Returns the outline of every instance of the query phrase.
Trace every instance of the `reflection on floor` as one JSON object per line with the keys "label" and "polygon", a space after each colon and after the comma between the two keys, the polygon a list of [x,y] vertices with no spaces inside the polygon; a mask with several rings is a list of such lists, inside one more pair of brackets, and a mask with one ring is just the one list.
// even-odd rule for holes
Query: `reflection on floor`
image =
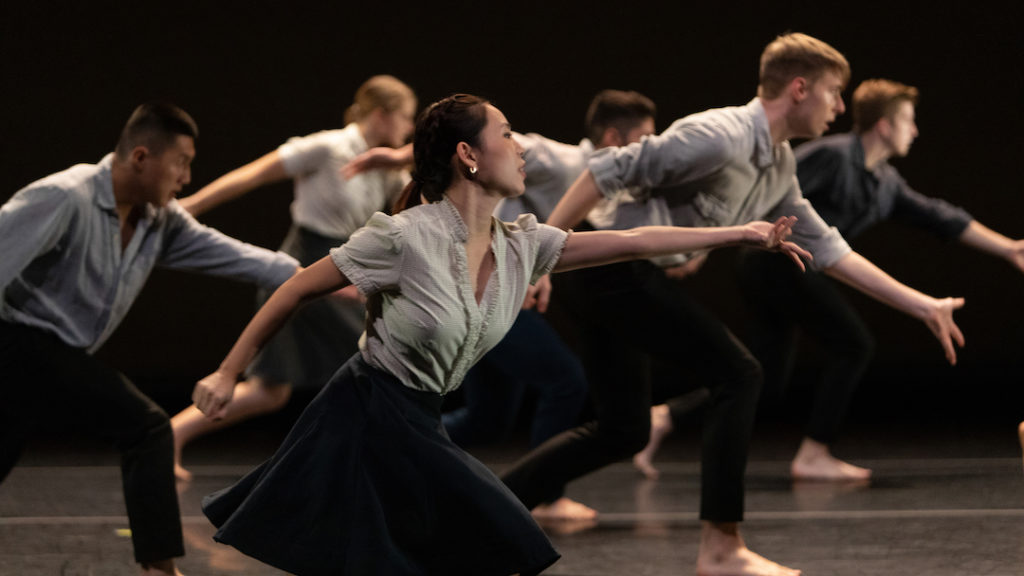
{"label": "reflection on floor", "polygon": [[[908,431],[856,435],[841,454],[876,470],[871,484],[792,483],[787,477],[786,455],[798,439],[784,435],[757,439],[748,472],[745,535],[750,548],[814,576],[862,574],[909,575],[1024,575],[1024,495],[1019,452],[1011,432],[926,434],[927,441]],[[0,487],[0,575],[136,575],[131,555],[115,457],[97,448],[45,442],[35,447]],[[588,525],[552,524],[544,526],[564,557],[545,574],[569,576],[692,574],[700,527],[697,517],[699,473],[692,436],[672,442],[656,462],[663,473],[658,481],[643,480],[627,463],[616,464],[572,484],[568,495],[601,510],[599,521]],[[187,458],[196,480],[180,489],[188,555],[179,562],[185,575],[282,574],[211,540],[213,530],[199,510],[200,497],[233,481],[272,450],[273,439],[252,443],[237,435],[197,445]],[[515,455],[507,448],[480,452],[480,458],[500,471]]]}

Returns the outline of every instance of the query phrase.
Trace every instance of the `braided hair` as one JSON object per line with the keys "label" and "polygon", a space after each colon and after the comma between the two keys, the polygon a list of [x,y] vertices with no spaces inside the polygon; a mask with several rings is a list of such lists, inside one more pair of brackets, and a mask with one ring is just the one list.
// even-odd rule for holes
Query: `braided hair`
{"label": "braided hair", "polygon": [[455,94],[432,104],[421,114],[417,122],[413,139],[414,168],[411,181],[403,191],[394,208],[393,213],[422,202],[436,202],[442,199],[444,193],[451,185],[453,178],[452,160],[459,142],[465,142],[473,146],[478,146],[480,134],[487,122],[485,105],[489,102],[479,97],[466,94]]}

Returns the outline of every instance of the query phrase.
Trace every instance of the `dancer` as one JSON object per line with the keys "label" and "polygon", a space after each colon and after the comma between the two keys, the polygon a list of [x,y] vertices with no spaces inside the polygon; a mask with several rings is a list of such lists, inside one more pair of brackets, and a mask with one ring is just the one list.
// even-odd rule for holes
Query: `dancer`
{"label": "dancer", "polygon": [[[817,212],[850,242],[879,221],[893,219],[931,232],[944,240],[956,240],[976,249],[1005,259],[1024,272],[1024,240],[1012,240],[979,223],[963,209],[913,191],[888,160],[906,156],[918,134],[915,117],[918,89],[889,80],[875,79],[862,82],[852,96],[853,132],[828,136],[796,148],[800,187]],[[795,278],[775,261],[746,253],[741,262],[743,293],[751,311],[750,348],[764,365],[766,381],[782,390],[789,379],[798,344],[798,330],[811,334],[826,357],[815,389],[805,436],[790,466],[794,479],[855,480],[870,478],[871,470],[836,459],[830,452],[853,395],[868,366],[874,345],[870,331],[855,309],[830,278],[815,271]]]}
{"label": "dancer", "polygon": [[[938,338],[950,363],[955,361],[954,343],[964,343],[951,314],[964,303],[962,299],[935,299],[904,286],[849,249],[838,232],[827,227],[800,194],[789,138],[819,136],[844,108],[840,94],[850,72],[846,59],[828,44],[802,34],[786,34],[772,41],[762,53],[758,94],[747,106],[711,110],[678,120],[662,134],[596,155],[550,216],[549,223],[567,229],[581,220],[604,196],[635,185],[637,200],[664,204],[676,223],[700,226],[732,225],[774,215],[795,215],[794,237],[813,254],[816,266],[883,301],[924,321]],[[776,564],[746,548],[738,529],[743,516],[743,479],[761,379],[760,364],[719,320],[677,288],[652,263],[636,262],[573,272],[571,276],[581,287],[577,315],[585,324],[584,362],[593,395],[598,402],[597,421],[559,435],[519,461],[502,478],[528,507],[548,490],[640,450],[649,439],[650,391],[634,379],[644,351],[702,377],[711,392],[703,424],[701,502],[702,533],[697,562],[697,574],[789,575],[799,572]]]}
{"label": "dancer", "polygon": [[414,183],[406,189],[415,205],[421,196],[428,201],[391,217],[378,213],[348,241],[274,293],[240,337],[218,370],[197,384],[194,396],[198,408],[213,419],[226,413],[237,377],[263,344],[302,301],[354,283],[369,297],[367,326],[358,353],[343,366],[304,413],[275,456],[233,486],[206,499],[203,510],[219,528],[216,538],[268,563],[297,574],[371,573],[376,574],[536,574],[558,557],[525,508],[487,468],[451,444],[440,422],[441,395],[457,387],[472,364],[500,339],[515,318],[529,284],[550,271],[743,242],[783,251],[798,263],[809,254],[785,239],[794,221],[790,218],[726,228],[692,229],[661,227],[568,235],[525,214],[514,223],[502,223],[491,216],[500,199],[524,193],[524,161],[505,117],[497,108],[474,96],[455,95],[432,105],[419,119],[414,139],[415,161]]}
{"label": "dancer", "polygon": [[[409,178],[405,171],[383,170],[344,179],[338,169],[371,146],[401,147],[411,134],[417,101],[412,90],[393,76],[374,76],[362,84],[346,114],[347,125],[344,129],[323,131],[301,138],[293,138],[274,151],[223,176],[180,203],[195,216],[268,183],[293,178],[295,183],[291,211],[293,223],[280,249],[307,266],[325,256],[330,248],[340,245],[376,211],[388,209]],[[192,405],[172,418],[175,440],[175,471],[178,478],[186,481],[192,476],[181,464],[182,447],[197,437],[257,415],[278,411],[288,403],[293,386],[317,388],[324,385],[339,365],[356,351],[366,309],[357,298],[337,298],[318,300],[295,315],[250,367],[228,414],[217,422],[207,419]],[[258,305],[266,301],[269,292],[258,293]]]}
{"label": "dancer", "polygon": [[0,369],[6,382],[0,388],[0,481],[12,470],[28,437],[52,421],[69,422],[74,429],[110,442],[121,452],[124,494],[135,556],[143,574],[179,574],[173,559],[184,554],[180,516],[173,474],[173,438],[166,413],[119,372],[98,362],[92,355],[113,333],[142,289],[154,265],[252,281],[272,290],[295,272],[298,264],[293,258],[236,241],[198,223],[174,201],[174,195],[188,184],[198,130],[190,115],[169,104],[153,103],[137,107],[124,128],[114,151],[95,165],[81,164],[38,181],[17,192],[0,210],[0,293]]}
{"label": "dancer", "polygon": [[[555,331],[543,318],[550,296],[550,281],[545,277],[538,281],[536,290],[528,291],[527,301],[508,333],[467,375],[462,387],[465,405],[444,414],[443,423],[452,440],[461,447],[504,438],[512,428],[527,388],[537,396],[537,405],[531,424],[530,449],[558,433],[575,426],[587,397],[587,386],[582,366]],[[585,138],[577,145],[561,143],[535,133],[512,135],[524,150],[526,178],[524,195],[502,199],[495,213],[500,220],[513,221],[521,214],[533,214],[543,223],[565,191],[585,168],[586,160],[598,149],[632,143],[655,132],[656,105],[639,92],[608,89],[600,92],[590,102],[585,117]],[[550,520],[584,520],[596,517],[596,510],[566,497],[562,486],[531,510],[535,518]],[[358,157],[344,169],[349,176],[373,169],[398,167],[411,163],[413,151],[410,145],[400,149],[376,148]],[[602,204],[590,214],[597,220],[614,219],[617,202],[629,202],[632,206],[641,207],[624,193],[615,199]],[[482,369],[499,378],[485,381],[479,375]],[[667,220],[648,224],[671,224]]]}
{"label": "dancer", "polygon": [[[463,385],[465,406],[444,414],[443,423],[453,441],[462,446],[501,437],[512,427],[526,389],[535,393],[538,402],[531,423],[530,448],[535,448],[551,437],[576,425],[587,398],[587,386],[582,364],[543,317],[549,297],[550,281],[543,277],[538,283],[538,291],[527,303],[506,335],[468,374]],[[535,133],[512,135],[524,150],[526,178],[524,195],[503,199],[495,213],[500,220],[513,221],[521,214],[531,213],[543,223],[565,191],[585,168],[586,160],[595,150],[636,142],[655,131],[656,104],[641,93],[609,89],[599,92],[590,102],[585,117],[585,137],[576,146],[558,142]],[[597,510],[564,496],[564,485],[531,510],[535,518],[547,520],[586,520],[597,517]],[[597,217],[603,217],[610,212],[604,205],[592,213]],[[481,369],[500,381],[479,377]]]}
{"label": "dancer", "polygon": [[[804,195],[826,222],[836,227],[846,240],[853,240],[876,223],[891,218],[932,232],[943,239],[957,241],[1004,259],[1024,272],[1024,241],[1005,237],[978,222],[962,209],[912,190],[888,160],[906,156],[918,134],[915,117],[918,89],[891,80],[873,79],[862,82],[852,96],[853,131],[811,141],[795,149],[798,178]],[[830,480],[865,480],[872,472],[834,457],[831,450],[854,393],[867,368],[875,344],[869,330],[848,299],[826,275],[814,271],[798,275],[790,274],[783,262],[750,251],[741,258],[741,286],[750,311],[750,349],[763,365],[768,386],[782,391],[789,380],[797,351],[798,330],[811,335],[826,357],[813,398],[806,434],[790,466],[793,479]],[[662,405],[662,412],[677,412]]]}

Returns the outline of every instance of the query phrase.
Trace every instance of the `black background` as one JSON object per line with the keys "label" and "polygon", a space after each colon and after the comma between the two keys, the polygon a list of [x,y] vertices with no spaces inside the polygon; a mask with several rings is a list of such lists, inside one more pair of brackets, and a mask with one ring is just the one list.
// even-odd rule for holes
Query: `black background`
{"label": "black background", "polygon": [[[358,85],[372,74],[391,73],[414,87],[422,105],[459,90],[491,97],[519,131],[535,131],[569,143],[581,138],[583,111],[593,94],[603,88],[636,89],[659,104],[658,129],[687,114],[713,107],[746,103],[755,94],[759,52],[780,32],[801,31],[826,40],[845,54],[854,69],[850,89],[868,77],[886,77],[917,86],[923,95],[917,112],[921,135],[909,157],[894,162],[915,189],[963,205],[981,222],[1012,237],[1024,236],[1019,175],[1022,159],[1021,7],[996,10],[981,2],[941,4],[795,2],[791,3],[581,2],[209,2],[201,3],[5,3],[0,10],[0,67],[3,133],[0,201],[34,180],[79,162],[95,162],[114,147],[120,128],[136,104],[153,99],[171,100],[190,112],[202,129],[189,193],[224,173],[273,149],[289,137],[343,125],[342,115]],[[1020,371],[1024,349],[1023,275],[1005,262],[894,224],[885,224],[862,238],[854,247],[901,280],[930,294],[966,296],[968,304],[956,317],[968,340],[956,368],[946,367],[940,348],[921,324],[857,294],[851,295],[876,333],[879,349],[852,416],[862,420],[891,416],[1013,420],[1024,416]],[[251,314],[253,288],[225,281],[160,270],[153,278],[121,328],[99,355],[118,366],[173,411],[185,404],[194,379],[213,370]],[[206,214],[203,221],[241,239],[276,249],[289,223],[290,184],[281,182]],[[717,254],[690,287],[740,332],[743,317],[732,274],[732,254]],[[815,352],[810,342],[800,376],[812,374]],[[832,131],[848,130],[849,117],[837,120]]]}

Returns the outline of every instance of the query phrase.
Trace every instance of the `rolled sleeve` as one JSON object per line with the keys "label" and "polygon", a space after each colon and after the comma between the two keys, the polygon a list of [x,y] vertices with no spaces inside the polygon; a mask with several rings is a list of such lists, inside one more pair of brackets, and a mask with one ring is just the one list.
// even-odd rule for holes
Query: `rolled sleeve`
{"label": "rolled sleeve", "polygon": [[290,176],[296,176],[313,172],[323,166],[331,151],[330,132],[324,131],[302,137],[293,137],[277,148],[286,173]]}
{"label": "rolled sleeve", "polygon": [[588,167],[593,175],[599,189],[606,198],[612,198],[616,192],[625,188],[644,190],[677,186],[706,176],[722,168],[734,156],[733,131],[710,118],[686,118],[678,121],[661,134],[644,138],[640,141],[623,147],[602,149],[589,159]]}
{"label": "rolled sleeve", "polygon": [[803,198],[795,176],[793,176],[793,186],[781,202],[769,212],[768,220],[773,220],[783,216],[796,216],[797,220],[790,240],[810,252],[814,258],[810,263],[813,269],[822,270],[835,265],[838,261],[851,252],[851,248],[836,228],[830,226],[821,218],[807,199]]}
{"label": "rolled sleeve", "polygon": [[974,218],[965,210],[941,199],[928,197],[913,190],[903,179],[899,178],[897,184],[898,188],[893,202],[893,217],[905,222],[928,230],[945,240],[952,240],[958,238]]}

